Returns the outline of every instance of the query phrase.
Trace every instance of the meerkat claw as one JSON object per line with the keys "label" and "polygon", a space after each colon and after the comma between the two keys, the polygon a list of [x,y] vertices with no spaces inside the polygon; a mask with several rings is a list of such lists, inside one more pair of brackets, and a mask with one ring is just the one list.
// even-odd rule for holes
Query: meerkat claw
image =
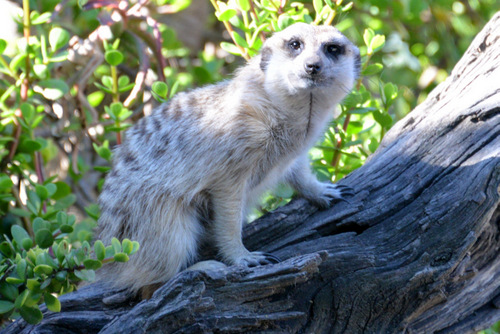
{"label": "meerkat claw", "polygon": [[349,196],[349,197],[355,195],[354,189],[348,186],[342,185],[338,185],[337,188],[339,188],[340,192],[342,197]]}
{"label": "meerkat claw", "polygon": [[269,253],[263,252],[262,255],[264,255],[269,262],[274,264],[282,262],[280,258],[274,255]]}

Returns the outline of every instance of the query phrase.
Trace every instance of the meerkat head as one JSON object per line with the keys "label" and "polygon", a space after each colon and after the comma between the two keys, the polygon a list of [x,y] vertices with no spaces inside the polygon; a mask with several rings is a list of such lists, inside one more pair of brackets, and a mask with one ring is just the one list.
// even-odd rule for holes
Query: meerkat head
{"label": "meerkat head", "polygon": [[297,23],[280,32],[276,33],[264,43],[260,58],[260,67],[265,75],[264,85],[267,91],[276,93],[277,89],[286,95],[294,95],[313,92],[320,90],[332,98],[340,100],[349,93],[356,79],[359,75],[360,65],[360,57],[358,48],[353,44],[341,33],[336,28],[329,26],[317,26],[301,23]]}

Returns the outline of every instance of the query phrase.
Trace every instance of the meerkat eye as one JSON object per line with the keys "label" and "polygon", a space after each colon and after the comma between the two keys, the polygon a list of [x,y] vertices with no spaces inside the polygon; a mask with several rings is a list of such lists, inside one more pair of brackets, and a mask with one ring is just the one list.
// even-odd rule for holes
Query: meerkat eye
{"label": "meerkat eye", "polygon": [[293,50],[297,51],[301,49],[302,47],[302,43],[298,40],[294,40],[296,39],[289,41],[289,47]]}
{"label": "meerkat eye", "polygon": [[337,44],[327,44],[325,48],[326,53],[335,57],[336,57],[341,54],[343,54],[343,50],[344,50],[342,46]]}

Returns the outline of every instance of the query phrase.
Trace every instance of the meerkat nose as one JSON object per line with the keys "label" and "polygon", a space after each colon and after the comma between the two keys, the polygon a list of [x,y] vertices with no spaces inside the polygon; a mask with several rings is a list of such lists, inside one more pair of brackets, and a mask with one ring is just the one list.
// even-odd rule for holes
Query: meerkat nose
{"label": "meerkat nose", "polygon": [[322,67],[321,63],[320,62],[316,62],[310,61],[305,63],[305,70],[307,74],[312,75],[318,74],[321,71]]}

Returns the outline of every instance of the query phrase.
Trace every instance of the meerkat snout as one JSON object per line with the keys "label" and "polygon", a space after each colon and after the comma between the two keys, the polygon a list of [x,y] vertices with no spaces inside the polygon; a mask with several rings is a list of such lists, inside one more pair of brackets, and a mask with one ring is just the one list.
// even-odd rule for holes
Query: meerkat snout
{"label": "meerkat snout", "polygon": [[308,59],[305,63],[305,70],[307,74],[311,75],[315,75],[320,73],[322,68],[322,64],[321,61],[314,59]]}

